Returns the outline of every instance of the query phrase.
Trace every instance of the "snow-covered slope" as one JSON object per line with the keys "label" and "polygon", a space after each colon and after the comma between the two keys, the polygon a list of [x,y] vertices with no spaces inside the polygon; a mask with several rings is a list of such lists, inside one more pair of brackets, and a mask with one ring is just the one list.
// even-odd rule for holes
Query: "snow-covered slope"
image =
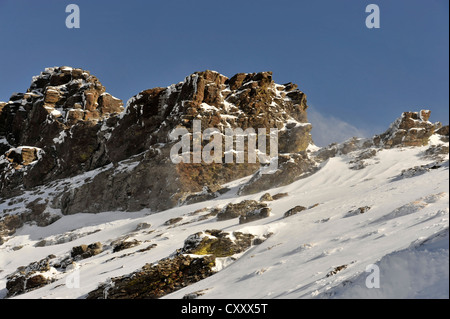
{"label": "snow-covered slope", "polygon": [[[45,275],[56,279],[52,283],[12,298],[83,298],[100,284],[118,276],[129,274],[147,264],[166,258],[182,247],[186,238],[193,234],[210,229],[248,233],[269,239],[236,256],[220,258],[216,261],[217,273],[203,280],[167,295],[163,298],[179,298],[202,290],[201,298],[447,298],[449,294],[449,178],[448,153],[444,162],[434,165],[435,160],[425,155],[429,146],[377,149],[376,155],[365,162],[366,166],[361,169],[351,169],[357,151],[327,159],[315,174],[283,187],[268,190],[269,194],[288,193],[285,197],[265,203],[272,209],[269,217],[241,225],[237,218],[219,221],[205,208],[223,207],[229,203],[237,203],[247,199],[259,200],[265,192],[244,196],[237,195],[238,188],[249,179],[245,178],[229,184],[230,191],[212,200],[154,213],[146,209],[136,213],[118,211],[95,214],[79,214],[64,216],[49,226],[43,227],[25,225],[0,248],[0,298],[6,296],[7,276],[24,266],[53,254],[55,260],[64,260],[74,246],[102,242],[104,249],[102,253],[76,262],[64,271],[51,267]],[[379,269],[379,288],[367,288],[366,283],[368,276],[375,276],[376,272],[366,272],[366,268],[374,269],[374,263]],[[113,253],[113,248],[118,239],[129,241],[139,240],[139,245]],[[308,208],[287,218],[283,214],[297,204]],[[436,143],[437,139],[431,138],[430,143]],[[154,244],[150,250],[144,250]]]}

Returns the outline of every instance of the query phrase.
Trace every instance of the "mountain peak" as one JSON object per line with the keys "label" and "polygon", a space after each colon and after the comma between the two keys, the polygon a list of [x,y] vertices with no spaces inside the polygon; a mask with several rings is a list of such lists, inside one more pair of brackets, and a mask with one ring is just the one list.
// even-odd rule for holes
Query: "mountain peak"
{"label": "mountain peak", "polygon": [[443,126],[440,122],[434,123],[428,122],[432,111],[428,110],[421,110],[417,112],[403,112],[401,116],[392,123],[388,129],[383,133],[374,137],[374,143],[377,145],[381,145],[386,148],[398,146],[422,146],[427,144],[430,137]]}

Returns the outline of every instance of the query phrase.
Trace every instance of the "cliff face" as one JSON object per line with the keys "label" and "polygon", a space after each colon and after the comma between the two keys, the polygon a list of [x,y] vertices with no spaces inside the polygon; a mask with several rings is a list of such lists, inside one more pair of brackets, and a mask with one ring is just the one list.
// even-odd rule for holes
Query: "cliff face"
{"label": "cliff face", "polygon": [[[230,79],[214,71],[196,72],[183,80],[166,88],[156,88],[142,91],[128,101],[125,113],[120,116],[105,145],[109,159],[114,163],[113,167],[95,177],[92,182],[62,196],[61,207],[64,213],[74,213],[80,211],[94,212],[113,209],[136,210],[147,208],[158,211],[172,207],[183,202],[190,194],[202,191],[207,186],[206,198],[214,197],[222,184],[251,174],[259,170],[260,164],[246,161],[242,163],[226,163],[222,155],[222,161],[207,164],[203,161],[193,164],[193,146],[190,147],[189,163],[182,162],[175,165],[171,160],[170,151],[175,144],[179,142],[181,137],[170,138],[170,133],[176,129],[185,128],[190,135],[189,140],[193,141],[193,129],[195,119],[201,129],[217,128],[223,137],[226,128],[241,129],[277,128],[279,132],[279,151],[285,153],[305,151],[311,141],[310,133],[311,125],[306,122],[306,96],[292,84],[280,85],[273,82],[271,72],[248,74],[237,74]],[[137,163],[133,170],[125,172],[117,168],[121,161]],[[223,149],[224,138],[219,148]],[[96,198],[91,201],[93,192]],[[203,147],[209,141],[203,141]],[[247,146],[243,152],[247,155]],[[92,202],[99,204],[92,207]]]}
{"label": "cliff face", "polygon": [[[92,213],[120,209],[134,211],[147,208],[157,211],[169,208],[188,200],[195,201],[216,196],[224,183],[255,173],[260,169],[259,156],[256,162],[226,163],[222,154],[223,161],[211,163],[172,163],[169,151],[182,137],[169,137],[175,129],[186,128],[192,141],[194,121],[203,129],[216,128],[224,138],[225,129],[267,129],[278,128],[278,150],[288,160],[291,154],[304,153],[311,142],[311,126],[307,121],[306,95],[291,83],[280,85],[273,81],[271,72],[241,73],[229,78],[213,71],[197,72],[186,77],[183,81],[165,88],[147,89],[128,100],[125,111],[121,101],[108,94],[97,78],[85,70],[66,67],[49,68],[34,78],[26,93],[15,93],[7,103],[0,104],[0,147],[3,155],[1,159],[0,193],[3,198],[22,195],[49,184],[58,185],[52,193],[38,201],[41,205],[38,212],[20,220],[29,220],[55,210],[67,214],[86,212]],[[76,184],[62,186],[61,179],[85,176],[90,176]],[[269,153],[269,139],[267,134],[266,152]],[[244,155],[248,155],[248,144],[245,143]],[[205,138],[203,146],[210,141]]]}
{"label": "cliff face", "polygon": [[[108,142],[109,154],[113,161],[119,161],[146,150],[152,145],[169,142],[169,133],[176,127],[185,127],[190,131],[194,120],[200,120],[202,129],[216,127],[222,131],[228,127],[246,129],[250,127],[255,129],[262,128],[277,128],[283,131],[281,135],[285,142],[280,147],[282,152],[305,150],[310,141],[309,132],[311,125],[302,126],[298,124],[307,122],[306,111],[307,107],[305,94],[298,90],[296,85],[289,83],[285,85],[279,85],[273,82],[271,72],[265,72],[252,74],[240,73],[229,79],[215,71],[195,72],[181,82],[165,88],[156,88],[143,91],[129,100],[125,114],[113,132]],[[304,140],[289,139],[289,135],[305,135]],[[298,127],[292,131],[286,128],[286,123],[292,123],[291,127]]]}

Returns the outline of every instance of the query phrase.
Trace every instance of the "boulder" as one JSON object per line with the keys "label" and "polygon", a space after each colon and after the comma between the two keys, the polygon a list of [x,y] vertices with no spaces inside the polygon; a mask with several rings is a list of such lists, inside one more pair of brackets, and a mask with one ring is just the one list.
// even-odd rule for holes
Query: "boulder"
{"label": "boulder", "polygon": [[284,186],[292,183],[298,180],[309,176],[318,170],[317,163],[309,157],[309,155],[305,152],[298,152],[300,153],[283,154],[278,156],[278,168],[273,173],[267,174],[262,174],[260,170],[253,174],[251,179],[239,189],[239,194],[244,195],[257,193],[267,189]]}
{"label": "boulder", "polygon": [[113,249],[113,253],[123,250],[131,248],[141,244],[141,241],[135,239],[130,241],[123,240],[125,241],[120,241],[114,245]]}
{"label": "boulder", "polygon": [[96,242],[89,245],[85,245],[85,244],[78,246],[73,247],[71,252],[71,256],[74,260],[78,260],[88,258],[96,255],[102,252],[103,250],[102,244],[100,242]]}
{"label": "boulder", "polygon": [[252,245],[253,235],[237,232],[230,233],[219,230],[206,230],[206,231],[197,233],[190,236],[185,240],[184,245],[180,252],[185,254],[206,255],[212,255],[216,257],[227,257],[245,251]]}
{"label": "boulder", "polygon": [[265,207],[254,211],[247,212],[239,217],[239,224],[243,224],[255,221],[261,219],[269,217],[271,209],[269,207]]}
{"label": "boulder", "polygon": [[43,274],[51,269],[50,261],[56,257],[54,255],[50,255],[45,258],[39,261],[33,262],[26,266],[19,267],[15,272],[11,274],[6,277],[6,281],[7,297],[15,296],[46,285],[54,281],[53,279]]}
{"label": "boulder", "polygon": [[26,166],[40,159],[43,153],[41,149],[34,147],[30,147],[22,146],[17,148],[13,148],[9,150],[5,153],[5,159],[11,163],[12,163],[15,169],[19,169],[23,166]]}
{"label": "boulder", "polygon": [[246,215],[250,216],[253,214],[257,214],[264,208],[268,208],[267,204],[258,202],[254,200],[245,200],[235,204],[231,203],[225,206],[217,215],[217,219],[220,221],[231,219]]}
{"label": "boulder", "polygon": [[272,196],[271,197],[270,193],[267,193],[263,194],[260,198],[260,200],[261,202],[266,201],[272,201],[274,200]]}

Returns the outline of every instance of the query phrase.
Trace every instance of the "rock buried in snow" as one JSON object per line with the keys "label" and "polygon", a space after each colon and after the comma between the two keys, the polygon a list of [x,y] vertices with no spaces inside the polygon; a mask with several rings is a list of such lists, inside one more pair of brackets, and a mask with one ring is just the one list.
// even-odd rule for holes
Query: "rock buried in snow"
{"label": "rock buried in snow", "polygon": [[9,149],[5,154],[6,160],[13,164],[16,170],[22,166],[26,166],[39,159],[41,155],[42,151],[40,148],[32,147],[27,147],[23,146],[21,147]]}
{"label": "rock buried in snow", "polygon": [[263,201],[271,201],[275,200],[273,198],[270,194],[271,193],[266,193],[262,195],[260,199],[261,203]]}
{"label": "rock buried in snow", "polygon": [[329,277],[334,275],[341,271],[346,269],[349,266],[345,264],[343,265],[341,265],[336,267],[331,271],[327,273],[326,277]]}
{"label": "rock buried in snow", "polygon": [[121,241],[115,245],[114,245],[113,249],[113,253],[118,252],[122,250],[128,249],[136,246],[140,244],[141,242],[138,240],[135,239],[131,241]]}
{"label": "rock buried in snow", "polygon": [[350,217],[366,213],[372,207],[366,206],[362,206],[364,207],[360,207],[354,210],[349,211],[344,217]]}
{"label": "rock buried in snow", "polygon": [[272,174],[262,174],[260,170],[253,174],[252,178],[246,183],[240,187],[238,194],[243,195],[254,194],[269,189],[287,185],[292,183],[299,179],[304,178],[312,174],[318,170],[317,163],[310,158],[306,151],[288,154],[279,154],[278,159],[278,167]]}
{"label": "rock buried in snow", "polygon": [[284,197],[289,196],[289,194],[287,193],[278,193],[272,196],[273,200],[277,200]]}
{"label": "rock buried in snow", "polygon": [[264,208],[268,208],[267,204],[258,202],[254,200],[245,200],[235,204],[229,204],[222,209],[217,215],[218,220],[221,221],[235,218],[248,215],[257,214],[260,210]]}
{"label": "rock buried in snow", "polygon": [[431,112],[428,110],[422,110],[419,112],[403,112],[401,117],[391,124],[390,128],[385,132],[383,134],[377,135],[373,138],[373,143],[377,146],[382,146],[385,148],[389,148],[399,146],[423,146],[427,144],[431,135],[442,126],[439,122],[434,124],[428,121]]}
{"label": "rock buried in snow", "polygon": [[175,217],[177,218],[172,218],[168,220],[163,224],[167,226],[173,225],[179,222],[184,218],[181,217]]}
{"label": "rock buried in snow", "polygon": [[297,214],[297,213],[307,209],[307,208],[303,206],[298,205],[294,207],[285,212],[283,216],[284,216],[284,218]]}
{"label": "rock buried in snow", "polygon": [[201,290],[190,293],[183,296],[182,299],[196,299],[200,296],[204,295],[208,289],[203,289],[205,290]]}
{"label": "rock buried in snow", "polygon": [[271,209],[267,207],[263,207],[263,208],[256,210],[248,212],[244,215],[241,215],[239,218],[239,224],[249,223],[250,222],[261,219],[269,217]]}
{"label": "rock buried in snow", "polygon": [[204,201],[213,199],[229,191],[229,189],[225,187],[223,188],[219,186],[214,187],[212,186],[204,186],[202,191],[197,193],[188,195],[182,202],[182,204],[186,204],[187,205]]}

